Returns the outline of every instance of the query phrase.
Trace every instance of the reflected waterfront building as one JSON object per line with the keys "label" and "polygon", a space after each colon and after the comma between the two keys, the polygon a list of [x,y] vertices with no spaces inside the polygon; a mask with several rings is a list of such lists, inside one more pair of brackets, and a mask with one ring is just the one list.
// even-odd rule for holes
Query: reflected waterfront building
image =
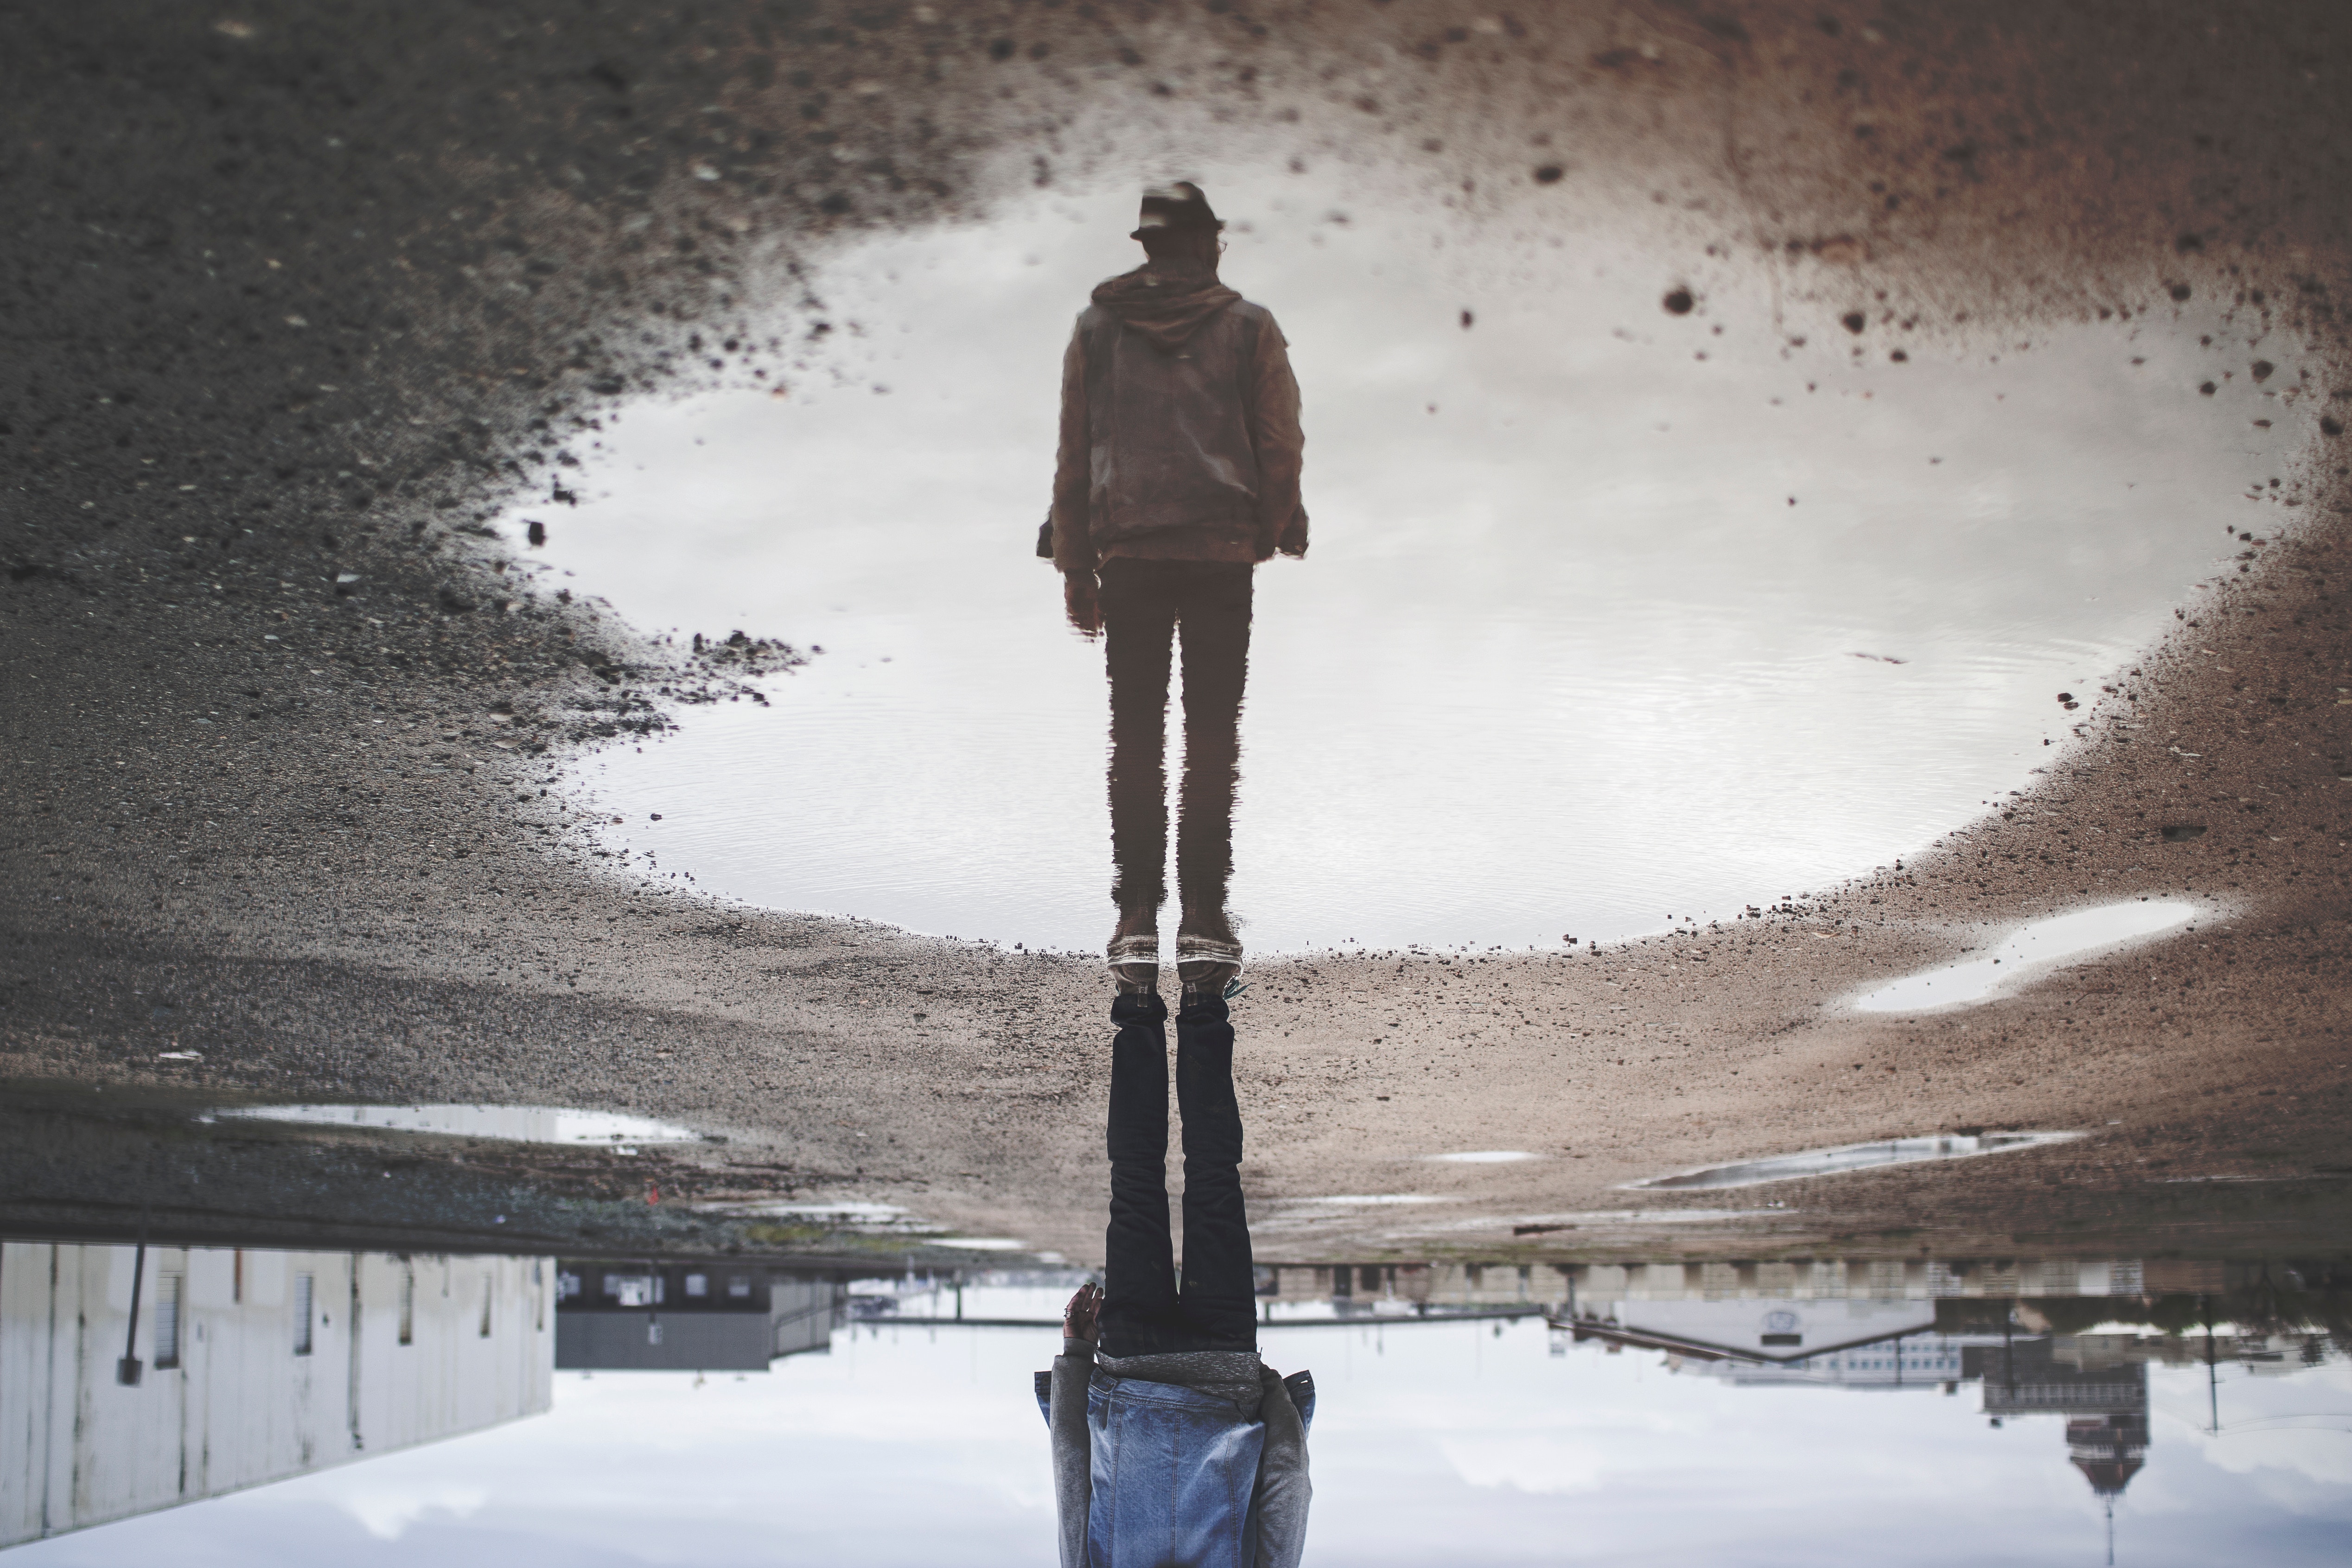
{"label": "reflected waterfront building", "polygon": [[775,1359],[826,1350],[849,1298],[842,1277],[728,1260],[559,1261],[549,1258],[10,1241],[0,1246],[0,1548],[47,1538],[547,1414],[555,1370],[765,1371]]}
{"label": "reflected waterfront building", "polygon": [[562,1371],[609,1370],[765,1371],[775,1359],[829,1349],[832,1331],[844,1320],[847,1299],[845,1285],[830,1278],[776,1274],[764,1268],[740,1264],[567,1261],[559,1265],[555,1368]]}
{"label": "reflected waterfront building", "polygon": [[550,1258],[10,1242],[0,1245],[0,1547],[37,1540],[496,1426],[549,1410],[554,1330]]}
{"label": "reflected waterfront building", "polygon": [[2113,1561],[2113,1506],[2146,1462],[2150,1438],[2147,1359],[2094,1352],[2085,1356],[2071,1336],[2011,1340],[1997,1346],[1972,1347],[1963,1361],[1969,1373],[1982,1379],[1985,1411],[1995,1425],[2021,1415],[2059,1415],[2064,1418],[2063,1435],[2069,1462],[2083,1474],[2105,1510],[2109,1531],[2109,1561]]}

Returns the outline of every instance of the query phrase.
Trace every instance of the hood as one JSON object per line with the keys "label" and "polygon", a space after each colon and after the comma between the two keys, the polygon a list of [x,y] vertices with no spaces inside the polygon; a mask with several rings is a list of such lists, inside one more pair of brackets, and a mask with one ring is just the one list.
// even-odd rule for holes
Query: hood
{"label": "hood", "polygon": [[1092,300],[1164,352],[1174,353],[1203,324],[1243,296],[1219,282],[1213,268],[1186,268],[1148,265],[1104,281],[1093,290]]}

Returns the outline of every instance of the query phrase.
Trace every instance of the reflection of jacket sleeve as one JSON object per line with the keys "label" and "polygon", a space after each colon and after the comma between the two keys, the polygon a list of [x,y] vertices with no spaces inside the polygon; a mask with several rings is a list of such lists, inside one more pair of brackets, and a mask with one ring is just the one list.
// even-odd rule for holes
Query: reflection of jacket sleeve
{"label": "reflection of jacket sleeve", "polygon": [[1253,1568],[1297,1568],[1302,1555],[1312,1489],[1308,1470],[1306,1423],[1288,1388],[1277,1373],[1266,1368],[1261,1372],[1263,1393],[1260,1414],[1265,1431],[1252,1509],[1257,1522],[1257,1541]]}
{"label": "reflection of jacket sleeve", "polygon": [[[1257,554],[1261,560],[1279,552],[1303,556],[1307,547],[1307,516],[1299,498],[1304,441],[1299,419],[1300,394],[1286,354],[1286,342],[1269,315],[1259,336],[1250,374],[1249,429],[1259,467]],[[1066,452],[1069,416],[1065,412]]]}
{"label": "reflection of jacket sleeve", "polygon": [[1061,1568],[1085,1568],[1090,1502],[1091,1459],[1087,1402],[1094,1355],[1091,1342],[1065,1338],[1063,1353],[1055,1360],[1051,1372],[1048,1421],[1050,1430]]}
{"label": "reflection of jacket sleeve", "polygon": [[1097,563],[1087,515],[1092,479],[1092,445],[1086,380],[1087,356],[1083,332],[1075,330],[1063,363],[1059,440],[1051,515],[1052,556],[1056,569],[1065,572],[1092,572]]}

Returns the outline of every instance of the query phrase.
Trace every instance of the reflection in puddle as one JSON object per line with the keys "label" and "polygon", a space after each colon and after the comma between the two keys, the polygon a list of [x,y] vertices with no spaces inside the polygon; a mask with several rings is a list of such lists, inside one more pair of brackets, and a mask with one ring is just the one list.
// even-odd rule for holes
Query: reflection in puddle
{"label": "reflection in puddle", "polygon": [[736,1262],[643,1263],[567,1261],[557,1266],[559,1296],[554,1364],[557,1370],[670,1370],[763,1372],[777,1359],[825,1349],[845,1303],[845,1289],[835,1279],[778,1275],[764,1267]]}
{"label": "reflection in puddle", "polygon": [[699,1142],[704,1135],[691,1129],[640,1117],[559,1108],[473,1104],[358,1105],[311,1104],[244,1107],[220,1110],[213,1114],[224,1119],[254,1119],[546,1143],[596,1144]]}
{"label": "reflection in puddle", "polygon": [[0,1242],[0,1406],[9,1411],[10,1433],[0,1457],[0,1546],[66,1532],[542,1415],[549,1409],[554,1347],[551,1259],[199,1247],[53,1245]]}
{"label": "reflection in puddle", "polygon": [[1496,1150],[1460,1152],[1436,1154],[1424,1157],[1433,1162],[1466,1163],[1515,1163],[1537,1159],[1541,1156],[1530,1152]]}
{"label": "reflection in puddle", "polygon": [[[147,1247],[138,1326],[129,1320],[136,1247],[8,1243],[0,1258],[0,1391],[30,1438],[0,1473],[0,1542],[16,1543],[118,1521],[73,1542],[20,1547],[25,1563],[352,1560],[387,1542],[447,1563],[593,1554],[727,1564],[855,1561],[1009,1564],[1050,1560],[1054,1509],[1032,1376],[1053,1355],[1075,1272],[794,1270],[735,1258],[600,1260]],[[1564,1529],[1598,1550],[1672,1561],[1751,1562],[1758,1533],[1801,1510],[1806,1559],[1887,1554],[1890,1531],[1932,1532],[1952,1561],[2096,1562],[2111,1517],[2121,1561],[2146,1561],[2160,1530],[2180,1560],[2333,1564],[2352,1516],[2352,1481],[2327,1419],[2352,1390],[2339,1342],[2347,1284],[2328,1265],[2119,1257],[1696,1259],[1666,1255],[1591,1262],[1271,1262],[1258,1275],[1267,1356],[1315,1374],[1317,1550],[1338,1561],[1389,1565],[1456,1560],[1474,1531],[1482,1563],[1554,1563]],[[136,1384],[76,1343],[125,1343],[143,1366]],[[44,1455],[68,1460],[75,1487],[49,1489]],[[199,1500],[278,1479],[233,1504]]]}
{"label": "reflection in puddle", "polygon": [[704,1212],[740,1216],[785,1219],[865,1235],[926,1234],[940,1228],[902,1206],[870,1201],[803,1202],[765,1200],[738,1203],[712,1203],[700,1205]]}
{"label": "reflection in puddle", "polygon": [[[1989,794],[2021,785],[2076,721],[2053,698],[2131,660],[2223,551],[2212,522],[2286,444],[2196,393],[2218,364],[2203,318],[2065,326],[2018,342],[1910,343],[1903,363],[1828,320],[1780,324],[1765,281],[1722,280],[1684,317],[1660,310],[1659,261],[1595,235],[1563,251],[1302,178],[1234,170],[1210,187],[1234,227],[1223,277],[1280,319],[1304,392],[1312,556],[1258,572],[1235,847],[1235,903],[1255,952],[1418,942],[1541,944],[1658,929],[1675,913],[1724,912],[1883,863],[1977,816]],[[1094,950],[1104,935],[1103,658],[1062,627],[1054,574],[1028,551],[1051,489],[1058,355],[1091,286],[1133,262],[1129,190],[1099,198],[1049,192],[991,226],[877,237],[835,258],[816,282],[833,313],[865,333],[835,385],[813,370],[781,401],[761,389],[632,409],[584,459],[582,506],[555,523],[545,556],[642,626],[780,636],[826,652],[752,703],[689,710],[679,736],[599,759],[585,781],[638,847],[709,891],[970,937]]]}
{"label": "reflection in puddle", "polygon": [[1920,1162],[1963,1159],[2073,1141],[2084,1135],[2074,1131],[2039,1131],[1907,1138],[1856,1144],[1720,1165],[1628,1184],[1629,1191],[1737,1187]]}
{"label": "reflection in puddle", "polygon": [[2177,900],[2143,900],[2108,905],[2031,922],[2018,929],[1989,953],[1873,989],[1855,1000],[1854,1008],[1866,1012],[1913,1012],[1983,1001],[2054,966],[2089,957],[2114,947],[2181,927],[2206,910],[2197,904]]}
{"label": "reflection in puddle", "polygon": [[1024,1252],[1052,1262],[1061,1261],[1060,1253],[1036,1253],[1021,1237],[954,1235],[946,1227],[898,1205],[862,1201],[823,1203],[758,1201],[754,1202],[708,1202],[696,1205],[698,1213],[744,1219],[779,1220],[841,1235],[872,1237],[898,1237],[919,1242],[925,1247],[979,1252]]}

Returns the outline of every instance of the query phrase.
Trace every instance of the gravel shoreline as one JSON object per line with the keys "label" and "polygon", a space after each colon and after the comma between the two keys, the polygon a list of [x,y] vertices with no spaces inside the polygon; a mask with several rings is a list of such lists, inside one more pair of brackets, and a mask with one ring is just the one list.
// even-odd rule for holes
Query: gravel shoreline
{"label": "gravel shoreline", "polygon": [[[1573,74],[1591,163],[1731,183],[1783,206],[1790,233],[1871,232],[1868,278],[1896,297],[2031,319],[2163,308],[2171,287],[2239,289],[2319,455],[2261,506],[2266,541],[2287,515],[2314,520],[2199,604],[2053,758],[2038,790],[1922,858],[1756,920],[1574,959],[1317,958],[1262,964],[1240,1008],[1254,1212],[1301,1256],[1575,1247],[1573,1231],[1512,1239],[1511,1219],[1628,1210],[1622,1182],[1719,1160],[1968,1126],[2092,1129],[2083,1142],[1964,1164],[1644,1202],[1643,1208],[1803,1212],[1775,1247],[1841,1236],[2096,1234],[2243,1234],[2243,1207],[2181,1205],[2184,1184],[2267,1184],[2335,1236],[2352,1154],[2347,1039],[2347,635],[2343,341],[2346,24],[2316,7],[2252,7],[2228,39],[2137,36],[2138,86],[2059,64],[2000,93],[1872,68],[1871,123],[1910,203],[1898,221],[1809,127],[1857,41],[1769,5],[1704,38],[1660,19],[1661,55],[1612,60],[1605,19],[1569,17],[1535,40],[1450,36],[1446,6],[1396,6],[1365,26],[1300,16],[1254,40],[1157,13],[1046,31],[1038,13],[724,12],[715,20],[417,5],[341,13],[100,4],[0,20],[14,237],[0,445],[12,481],[5,556],[0,1075],[26,1083],[237,1099],[488,1100],[628,1109],[724,1132],[683,1196],[866,1197],[1085,1258],[1097,1248],[1103,988],[1095,965],[729,905],[614,873],[552,784],[566,761],[792,661],[786,643],[687,651],[511,581],[478,522],[515,496],[562,503],[567,450],[620,395],[784,366],[795,352],[729,336],[796,252],[849,226],[942,221],[982,210],[1055,104],[1149,105],[1170,82],[1319,146],[1427,128],[1492,180],[1555,183],[1468,120],[1534,124],[1549,71]],[[2188,892],[2226,916],[1948,1019],[1870,1019],[1836,1007],[1855,986],[1947,957],[2005,923],[2098,899]],[[1752,91],[1759,149],[1734,177],[1713,174],[1721,79]],[[2225,153],[2155,133],[2180,111],[2147,85],[2177,79],[2239,138]],[[2022,46],[1954,25],[1896,47],[1985,66]],[[1317,83],[1316,68],[1380,56],[1392,74],[1373,110]],[[2035,12],[2033,44],[2099,45],[2111,25],[2091,9]],[[1328,1221],[1302,1199],[1402,1191],[1442,1203]],[[1657,110],[1654,146],[1610,139],[1607,112],[1630,96]],[[1948,136],[2014,111],[2035,125],[2024,152]],[[1430,1166],[1416,1153],[1509,1148],[1544,1156],[1510,1165]],[[1694,209],[1692,254],[1750,219]]]}

